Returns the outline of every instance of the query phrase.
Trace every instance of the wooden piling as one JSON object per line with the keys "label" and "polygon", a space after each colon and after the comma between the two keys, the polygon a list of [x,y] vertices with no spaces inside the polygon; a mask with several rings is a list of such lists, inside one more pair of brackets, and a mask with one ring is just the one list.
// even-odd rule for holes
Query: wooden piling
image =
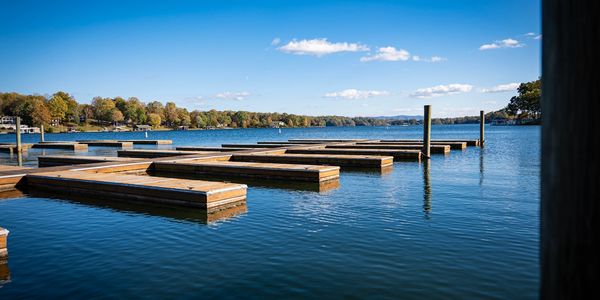
{"label": "wooden piling", "polygon": [[41,134],[40,138],[40,142],[43,142],[41,143],[45,142],[44,131],[44,125],[41,125],[40,128],[40,134]]}
{"label": "wooden piling", "polygon": [[16,117],[16,128],[15,126],[16,142],[17,152],[20,153],[22,152],[21,139],[21,130],[20,132],[21,124],[21,119],[20,117]]}
{"label": "wooden piling", "polygon": [[480,113],[480,136],[479,141],[480,147],[483,147],[484,145],[484,131],[485,119],[485,115],[483,110],[481,110]]}
{"label": "wooden piling", "polygon": [[425,157],[425,158],[429,159],[430,157],[430,151],[431,151],[430,147],[431,119],[431,106],[429,105],[425,105],[424,108],[424,116],[423,125],[424,129],[423,134],[423,148],[422,152]]}

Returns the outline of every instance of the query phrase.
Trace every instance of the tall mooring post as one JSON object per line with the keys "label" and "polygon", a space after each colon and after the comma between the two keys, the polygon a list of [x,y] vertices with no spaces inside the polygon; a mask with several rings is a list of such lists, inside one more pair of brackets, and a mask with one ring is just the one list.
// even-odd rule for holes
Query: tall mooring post
{"label": "tall mooring post", "polygon": [[595,0],[542,0],[542,97],[541,101],[542,121],[542,138],[540,232],[541,299],[600,299],[599,281],[600,275],[600,208],[599,201],[600,156],[598,156],[600,124],[597,120],[597,113],[600,108],[600,75],[598,71],[600,64],[600,17],[600,3]]}
{"label": "tall mooring post", "polygon": [[425,105],[424,108],[424,114],[423,125],[424,129],[423,136],[423,147],[422,152],[424,156],[428,159],[430,158],[430,144],[431,122],[431,106],[429,105]]}
{"label": "tall mooring post", "polygon": [[42,143],[45,142],[44,131],[44,125],[41,125],[40,127],[40,131],[41,137],[40,135],[40,140]]}
{"label": "tall mooring post", "polygon": [[20,131],[21,125],[21,119],[20,117],[16,117],[16,128],[15,126],[16,142],[17,152],[20,153],[22,152],[21,137],[21,129]]}
{"label": "tall mooring post", "polygon": [[484,134],[485,118],[485,114],[483,110],[481,110],[480,113],[480,136],[479,141],[480,147],[483,147],[484,145]]}

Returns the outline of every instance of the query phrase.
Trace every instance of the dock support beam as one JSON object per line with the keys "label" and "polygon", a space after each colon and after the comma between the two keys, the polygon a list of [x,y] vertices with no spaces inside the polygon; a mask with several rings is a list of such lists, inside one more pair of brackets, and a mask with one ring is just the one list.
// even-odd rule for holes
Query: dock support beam
{"label": "dock support beam", "polygon": [[41,134],[40,138],[40,142],[43,142],[41,143],[45,142],[44,131],[44,125],[41,125],[40,130],[40,134]]}
{"label": "dock support beam", "polygon": [[540,232],[541,299],[600,299],[598,280],[600,276],[600,201],[600,189],[598,184],[600,176],[600,159],[598,155],[600,124],[597,120],[597,113],[600,108],[599,70],[600,64],[600,17],[600,4],[595,0],[542,0],[542,7],[542,115],[542,146]]}
{"label": "dock support beam", "polygon": [[424,128],[423,135],[423,147],[422,152],[424,156],[428,159],[430,158],[430,144],[431,122],[431,106],[429,105],[425,105],[424,107],[424,111],[423,128]]}
{"label": "dock support beam", "polygon": [[485,118],[485,114],[483,110],[481,110],[480,113],[480,136],[479,141],[480,147],[483,147],[484,145],[484,134]]}

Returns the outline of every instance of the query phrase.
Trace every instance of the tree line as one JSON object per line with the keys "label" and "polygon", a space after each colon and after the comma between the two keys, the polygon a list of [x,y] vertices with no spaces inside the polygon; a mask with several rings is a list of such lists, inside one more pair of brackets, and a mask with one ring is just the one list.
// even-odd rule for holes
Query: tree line
{"label": "tree line", "polygon": [[[90,104],[81,104],[71,95],[65,92],[59,91],[50,96],[26,95],[15,93],[0,93],[0,114],[21,117],[24,123],[39,127],[41,125],[47,126],[58,123],[69,125],[92,124],[103,126],[112,124],[141,125],[149,125],[155,128],[163,127],[174,128],[181,126],[193,128],[223,127],[236,128],[283,126],[288,127],[343,126],[365,126],[412,125],[422,124],[422,120],[394,120],[366,117],[322,116],[311,116],[282,113],[267,113],[240,111],[219,111],[215,110],[203,111],[195,110],[190,112],[185,108],[179,107],[173,102],[162,103],[158,101],[145,103],[134,97],[127,98],[117,97],[112,98],[94,97]],[[520,84],[517,96],[512,97],[506,108],[486,114],[486,120],[501,119],[530,119],[539,120],[541,113],[541,79]],[[431,124],[467,124],[479,122],[479,116],[467,116],[455,118],[433,118]]]}
{"label": "tree line", "polygon": [[17,93],[0,93],[0,112],[6,116],[17,116],[22,118],[24,124],[36,126],[59,123],[68,125],[93,124],[104,126],[113,124],[140,125],[149,125],[155,128],[162,127],[175,128],[181,126],[193,128],[221,127],[238,128],[279,126],[286,127],[341,126],[385,126],[388,122],[379,119],[366,117],[321,116],[317,117],[283,113],[266,113],[242,111],[219,111],[215,110],[203,111],[195,110],[190,112],[185,108],[179,107],[173,102],[168,102],[164,105],[158,101],[152,101],[146,104],[135,97],[126,98],[118,97],[112,98],[94,97],[90,104],[78,103],[73,96],[65,92],[59,91],[50,96],[32,95],[25,95]]}

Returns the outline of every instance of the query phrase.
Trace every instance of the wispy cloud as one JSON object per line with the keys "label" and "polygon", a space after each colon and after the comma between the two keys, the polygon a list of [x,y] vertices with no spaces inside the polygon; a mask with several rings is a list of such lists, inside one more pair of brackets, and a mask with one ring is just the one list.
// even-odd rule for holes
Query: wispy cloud
{"label": "wispy cloud", "polygon": [[277,49],[283,52],[298,55],[311,55],[319,57],[330,54],[344,52],[355,52],[368,51],[369,49],[365,44],[341,42],[334,43],[330,42],[325,38],[313,39],[293,40]]}
{"label": "wispy cloud", "polygon": [[274,46],[279,45],[281,41],[280,38],[275,38],[271,41],[271,45]]}
{"label": "wispy cloud", "polygon": [[426,57],[422,57],[414,55],[412,58],[413,61],[424,62],[429,62],[433,63],[445,61],[447,60],[446,58],[438,56]]}
{"label": "wispy cloud", "polygon": [[491,88],[483,89],[480,91],[483,93],[499,93],[503,92],[516,91],[520,84],[518,83],[510,83],[506,84],[502,84],[495,86]]}
{"label": "wispy cloud", "polygon": [[542,36],[541,34],[537,34],[533,32],[529,32],[525,34],[524,35],[524,36],[529,38],[537,40],[541,40]]}
{"label": "wispy cloud", "polygon": [[247,97],[251,95],[250,94],[249,92],[242,91],[244,92],[225,92],[216,94],[214,97],[218,99],[231,100],[243,100]]}
{"label": "wispy cloud", "polygon": [[481,51],[494,49],[507,48],[519,48],[524,46],[525,45],[517,40],[511,38],[507,38],[507,39],[493,42],[495,43],[485,44],[481,45],[479,48]]}
{"label": "wispy cloud", "polygon": [[394,47],[389,46],[387,47],[383,47],[378,49],[377,53],[371,56],[366,56],[361,58],[360,61],[364,62],[375,61],[406,61],[410,59],[410,53],[403,49],[399,49],[399,50]]}
{"label": "wispy cloud", "polygon": [[391,46],[378,48],[377,53],[367,56],[361,58],[360,60],[361,62],[380,61],[405,61],[412,60],[416,62],[432,62],[432,63],[444,61],[447,59],[439,56],[423,57],[415,55],[411,55],[407,50],[403,49],[397,49]]}
{"label": "wispy cloud", "polygon": [[380,96],[390,95],[391,94],[387,91],[367,90],[347,89],[346,90],[335,92],[327,93],[323,96],[329,98],[340,98],[353,100],[360,99],[365,99]]}
{"label": "wispy cloud", "polygon": [[462,93],[469,92],[472,90],[473,86],[468,84],[450,84],[446,85],[440,85],[426,88],[418,89],[409,95],[412,97],[417,98],[429,98]]}

